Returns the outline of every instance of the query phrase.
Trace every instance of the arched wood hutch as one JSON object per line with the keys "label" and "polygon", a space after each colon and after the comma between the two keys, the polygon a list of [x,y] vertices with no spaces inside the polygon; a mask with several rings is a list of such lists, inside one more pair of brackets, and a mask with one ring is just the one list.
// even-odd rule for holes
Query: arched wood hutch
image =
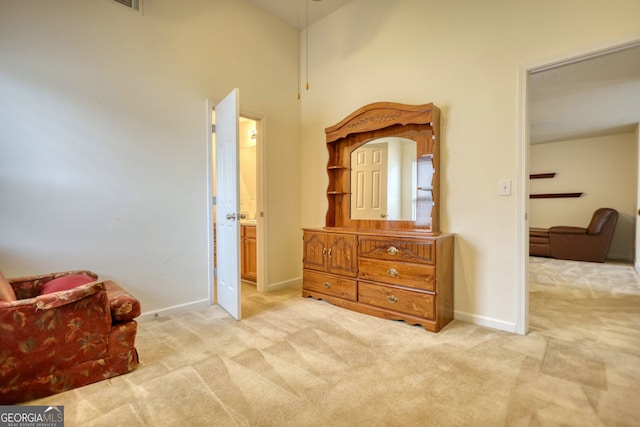
{"label": "arched wood hutch", "polygon": [[453,319],[453,235],[440,232],[439,210],[440,190],[440,110],[432,104],[413,105],[379,102],[362,107],[335,125],[325,129],[329,157],[327,168],[329,183],[327,190],[328,205],[325,228],[303,230],[303,296],[320,299],[345,308],[380,317],[405,321],[411,324],[419,324],[429,331],[437,332]]}

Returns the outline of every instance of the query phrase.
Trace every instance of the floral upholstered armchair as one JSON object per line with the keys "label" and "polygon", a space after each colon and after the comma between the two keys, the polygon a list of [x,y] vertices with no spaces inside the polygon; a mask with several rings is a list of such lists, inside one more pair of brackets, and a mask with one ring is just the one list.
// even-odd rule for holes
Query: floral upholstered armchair
{"label": "floral upholstered armchair", "polygon": [[27,401],[79,387],[134,370],[138,364],[138,355],[134,346],[137,324],[134,319],[140,314],[140,304],[138,300],[113,281],[99,281],[97,275],[89,271],[72,271],[11,279],[5,279],[0,272],[0,405]]}

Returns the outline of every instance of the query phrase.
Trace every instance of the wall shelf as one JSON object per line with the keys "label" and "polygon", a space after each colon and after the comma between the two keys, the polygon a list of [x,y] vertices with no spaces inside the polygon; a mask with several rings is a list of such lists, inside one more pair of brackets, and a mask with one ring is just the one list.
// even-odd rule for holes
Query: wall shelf
{"label": "wall shelf", "polygon": [[551,178],[555,177],[556,173],[554,172],[550,173],[531,174],[529,179],[542,179]]}
{"label": "wall shelf", "polygon": [[[581,192],[576,192],[572,193],[554,193],[534,194],[530,194],[529,197],[531,199],[537,199],[560,198],[576,198],[581,196],[584,194]],[[556,174],[555,172],[548,173],[530,174],[529,179],[543,179],[554,178]]]}
{"label": "wall shelf", "polygon": [[530,199],[554,198],[576,198],[581,196],[584,194],[581,192],[578,192],[574,193],[557,193],[535,194],[530,194]]}

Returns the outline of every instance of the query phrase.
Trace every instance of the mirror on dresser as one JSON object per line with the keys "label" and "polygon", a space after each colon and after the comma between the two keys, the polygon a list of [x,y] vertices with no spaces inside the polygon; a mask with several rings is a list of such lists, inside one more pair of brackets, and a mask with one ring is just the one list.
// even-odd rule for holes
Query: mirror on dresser
{"label": "mirror on dresser", "polygon": [[350,160],[351,168],[351,207],[350,218],[355,219],[371,219],[416,221],[417,179],[416,142],[405,138],[390,137],[371,140],[352,151]]}

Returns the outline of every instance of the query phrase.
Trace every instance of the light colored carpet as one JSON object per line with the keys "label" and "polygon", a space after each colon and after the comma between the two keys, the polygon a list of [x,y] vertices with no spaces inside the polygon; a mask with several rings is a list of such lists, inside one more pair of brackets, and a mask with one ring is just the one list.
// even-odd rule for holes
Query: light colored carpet
{"label": "light colored carpet", "polygon": [[251,285],[243,286],[245,319],[237,323],[216,307],[140,323],[137,343],[142,365],[132,373],[30,403],[65,406],[66,426],[516,426],[637,426],[640,414],[640,281],[629,265],[584,263],[530,258],[530,333],[523,337],[455,320],[437,335],[401,322],[384,320],[337,308],[324,302],[300,297],[300,289],[288,289],[260,296]]}

